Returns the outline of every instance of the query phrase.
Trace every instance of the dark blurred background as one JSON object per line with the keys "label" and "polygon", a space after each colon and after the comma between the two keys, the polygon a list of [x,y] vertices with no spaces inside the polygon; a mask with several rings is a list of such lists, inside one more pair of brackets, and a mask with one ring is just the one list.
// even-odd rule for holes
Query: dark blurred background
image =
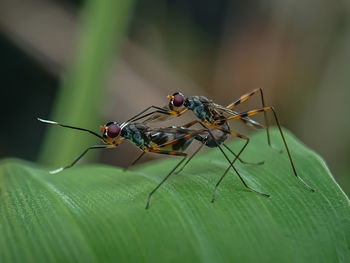
{"label": "dark blurred background", "polygon": [[[107,120],[124,120],[151,104],[162,106],[166,101],[166,95],[180,90],[187,95],[206,95],[225,106],[241,95],[255,88],[263,88],[267,103],[276,107],[283,126],[289,129],[307,145],[323,156],[338,181],[346,192],[350,194],[350,180],[348,175],[350,150],[349,90],[350,78],[350,1],[322,0],[300,1],[296,0],[248,1],[149,0],[134,2],[127,10],[126,30],[116,41],[116,50],[109,54],[108,68],[98,89],[103,93],[103,101],[96,100],[100,122],[89,127],[96,129]],[[70,121],[68,114],[62,116],[53,112],[53,105],[64,105],[64,97],[58,96],[63,81],[81,46],[80,36],[85,28],[93,25],[94,7],[87,12],[88,0],[0,0],[0,46],[1,102],[0,157],[18,157],[33,161],[45,159],[42,152],[46,129],[36,121],[36,117],[51,118],[59,116],[61,122]],[[114,153],[104,153],[98,156],[100,162],[123,166],[130,162],[137,150],[129,145],[123,145]],[[242,110],[260,107],[258,98],[252,98]],[[66,143],[57,139],[57,152]],[[106,16],[107,24],[109,18],[118,24],[118,18]],[[88,118],[80,108],[80,118]],[[75,149],[79,153],[83,148]]]}

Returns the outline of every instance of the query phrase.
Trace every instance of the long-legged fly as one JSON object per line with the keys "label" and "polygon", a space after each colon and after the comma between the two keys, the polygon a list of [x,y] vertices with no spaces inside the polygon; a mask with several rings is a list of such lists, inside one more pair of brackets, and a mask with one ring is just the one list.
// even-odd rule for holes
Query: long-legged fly
{"label": "long-legged fly", "polygon": [[[263,196],[268,197],[269,195],[259,192],[249,187],[236,169],[233,164],[237,159],[243,162],[239,157],[240,153],[234,154],[224,143],[228,135],[224,133],[215,138],[214,134],[205,126],[201,129],[195,130],[189,128],[198,122],[196,120],[181,127],[152,128],[143,123],[127,122],[120,124],[116,122],[109,122],[105,125],[101,127],[101,135],[93,131],[86,129],[67,125],[56,122],[38,118],[38,120],[44,123],[84,131],[94,135],[103,141],[104,145],[96,145],[89,147],[70,164],[50,172],[50,173],[55,174],[73,166],[90,150],[95,149],[111,149],[115,148],[125,140],[129,140],[141,149],[142,153],[133,163],[140,159],[143,154],[148,152],[153,153],[184,157],[150,193],[147,200],[146,209],[149,208],[151,197],[157,190],[181,165],[187,159],[188,154],[184,152],[193,141],[196,140],[202,143],[201,147],[189,158],[185,164],[198,152],[203,145],[210,147],[219,147],[225,157],[231,166],[224,172],[226,174],[230,167],[236,172],[245,187]],[[231,153],[235,155],[235,159],[231,162],[227,155],[221,148],[222,143]]]}
{"label": "long-legged fly", "polygon": [[[211,100],[203,96],[194,96],[185,98],[185,97],[182,93],[178,92],[168,96],[169,102],[167,106],[163,107],[152,106],[148,107],[130,119],[129,121],[137,121],[146,117],[145,123],[153,121],[161,121],[170,117],[176,117],[180,116],[189,110],[192,111],[197,118],[197,122],[203,126],[210,128],[219,130],[231,135],[242,139],[246,141],[239,154],[245,149],[249,142],[249,138],[245,136],[232,131],[227,123],[232,120],[242,120],[247,124],[258,128],[263,126],[259,123],[249,118],[249,117],[260,113],[264,113],[268,145],[272,147],[269,130],[269,125],[267,117],[267,112],[272,111],[275,120],[285,147],[294,175],[301,182],[312,192],[316,191],[308,185],[302,178],[298,176],[295,166],[275,110],[273,106],[265,106],[265,103],[262,89],[259,88],[245,94],[225,107],[215,103]],[[260,94],[262,106],[261,108],[251,110],[240,113],[233,110],[233,108],[246,101],[255,94]],[[224,174],[218,181],[217,186],[218,186],[226,174]],[[152,112],[146,113],[149,109],[155,109]]]}

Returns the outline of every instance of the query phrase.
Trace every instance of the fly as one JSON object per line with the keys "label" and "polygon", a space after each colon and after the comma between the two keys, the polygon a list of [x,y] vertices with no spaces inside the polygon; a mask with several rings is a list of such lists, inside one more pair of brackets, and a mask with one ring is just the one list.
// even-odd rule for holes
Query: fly
{"label": "fly", "polygon": [[[182,93],[178,92],[168,96],[169,104],[163,108],[151,105],[133,117],[128,121],[137,121],[145,118],[144,123],[156,121],[161,121],[170,117],[179,117],[189,110],[193,112],[196,117],[196,123],[199,123],[203,128],[219,130],[223,132],[239,138],[245,140],[245,143],[238,154],[238,157],[245,149],[249,142],[249,138],[241,134],[235,132],[231,130],[228,122],[234,120],[240,120],[251,126],[258,128],[264,127],[264,126],[249,118],[260,113],[264,113],[268,145],[272,147],[269,131],[269,125],[267,117],[267,112],[271,110],[279,130],[285,148],[287,152],[291,167],[296,178],[306,186],[312,192],[316,191],[312,188],[298,175],[290,152],[274,107],[270,106],[265,106],[265,103],[262,89],[259,88],[245,94],[225,107],[215,103],[211,100],[203,96],[194,96],[185,98],[185,97]],[[261,108],[255,109],[240,113],[233,110],[238,105],[246,101],[255,94],[260,94],[262,106]],[[218,186],[226,174],[224,174],[219,180],[217,184]],[[146,112],[151,109],[155,109],[154,111],[147,113]]]}
{"label": "fly", "polygon": [[[192,122],[187,124],[182,127],[152,128],[143,123],[127,122],[120,124],[116,121],[110,122],[100,127],[102,133],[100,134],[90,130],[63,124],[57,122],[38,118],[39,121],[46,124],[56,125],[67,128],[74,129],[90,133],[102,140],[104,144],[100,145],[96,145],[89,147],[84,151],[70,164],[49,172],[53,175],[73,166],[89,151],[93,149],[115,149],[125,140],[129,140],[142,150],[142,154],[131,164],[135,164],[146,152],[169,155],[182,157],[182,159],[150,193],[147,200],[146,209],[150,206],[151,197],[159,188],[181,165],[187,158],[187,162],[184,165],[178,172],[180,172],[191,159],[204,145],[210,147],[219,147],[227,160],[230,164],[229,168],[225,171],[225,175],[231,167],[235,171],[245,186],[249,189],[268,198],[269,195],[259,192],[249,187],[245,182],[236,169],[233,164],[237,159],[243,162],[239,157],[224,144],[235,157],[232,163],[225,153],[218,144],[213,144],[214,136],[211,131],[205,128],[198,130],[188,129],[198,122]],[[194,140],[201,142],[201,146],[188,160],[188,154],[184,152]],[[223,133],[219,139],[220,145],[228,137]]]}

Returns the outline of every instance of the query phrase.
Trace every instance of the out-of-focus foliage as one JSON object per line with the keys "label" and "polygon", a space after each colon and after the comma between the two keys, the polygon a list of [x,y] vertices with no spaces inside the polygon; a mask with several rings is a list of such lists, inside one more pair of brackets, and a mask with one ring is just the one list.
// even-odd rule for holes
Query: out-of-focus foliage
{"label": "out-of-focus foliage", "polygon": [[[53,112],[51,115],[53,119],[80,127],[94,127],[97,123],[101,123],[101,109],[103,109],[103,101],[106,96],[105,87],[106,87],[105,80],[109,68],[116,48],[119,51],[130,17],[133,6],[133,0],[127,1],[116,1],[112,0],[94,1],[86,1],[86,6],[84,9],[84,22],[75,60],[71,66],[57,96]],[[78,155],[81,150],[81,145],[89,145],[92,141],[91,136],[76,136],[72,131],[64,131],[51,127],[50,129],[40,156],[42,162],[59,165],[60,164],[69,162]],[[58,147],[57,142],[65,142]]]}
{"label": "out-of-focus foliage", "polygon": [[[180,90],[187,95],[207,95],[220,104],[229,103],[247,91],[260,87],[264,89],[267,104],[276,106],[283,126],[289,128],[304,142],[323,156],[346,192],[350,192],[349,166],[350,142],[348,138],[350,123],[347,119],[349,91],[350,6],[347,0],[330,0],[293,1],[289,0],[255,1],[190,1],[184,0],[170,1],[154,0],[137,2],[134,9],[130,8],[133,2],[68,0],[57,1],[39,0],[26,1],[16,0],[1,0],[0,5],[0,54],[2,58],[0,64],[2,93],[6,101],[0,105],[5,129],[1,129],[0,156],[16,156],[32,160],[37,160],[40,147],[43,143],[44,126],[36,122],[36,116],[51,117],[57,120],[94,129],[108,120],[122,121],[151,104],[162,106],[168,93]],[[74,132],[57,128],[50,131],[50,139],[40,156],[42,161],[64,165],[77,155],[91,142],[88,135],[79,135]],[[135,152],[130,148],[122,146],[119,154],[99,156],[101,162],[122,166],[127,164]],[[257,100],[253,99],[239,110],[251,109],[260,105]],[[123,30],[130,17],[131,30]],[[127,33],[127,39],[121,43],[123,32]],[[113,50],[120,50],[115,57]],[[55,105],[55,98],[62,102]],[[104,6],[104,11],[96,6]]]}

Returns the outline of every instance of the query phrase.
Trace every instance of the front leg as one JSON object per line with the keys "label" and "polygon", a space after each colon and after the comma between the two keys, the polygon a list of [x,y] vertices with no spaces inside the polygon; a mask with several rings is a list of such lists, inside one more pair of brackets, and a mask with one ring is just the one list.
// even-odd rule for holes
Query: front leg
{"label": "front leg", "polygon": [[[184,108],[179,111],[175,111],[158,107],[153,106],[149,107],[148,106],[147,110],[150,109],[152,107],[158,109],[154,111],[143,115],[141,117],[140,115],[146,111],[146,110],[143,111],[132,118],[130,120],[134,122],[139,121],[137,120],[143,119],[147,117],[151,116],[157,113],[167,115],[170,117],[178,117],[185,113],[187,110],[187,108]],[[157,120],[156,118],[155,120]]]}
{"label": "front leg", "polygon": [[117,145],[96,145],[88,148],[84,151],[83,152],[79,157],[74,160],[71,164],[64,167],[59,168],[55,170],[48,172],[51,174],[56,174],[64,170],[65,169],[70,168],[74,165],[89,151],[93,149],[112,149],[117,147]]}
{"label": "front leg", "polygon": [[[167,115],[171,115],[168,113],[167,114],[167,109],[166,109],[156,106],[153,105],[146,108],[137,114],[133,116],[133,117],[126,121],[126,123],[133,121],[136,121],[151,115],[155,113],[162,113]],[[143,114],[149,110],[151,109],[155,109],[157,110],[150,113],[143,115],[141,114]]]}

